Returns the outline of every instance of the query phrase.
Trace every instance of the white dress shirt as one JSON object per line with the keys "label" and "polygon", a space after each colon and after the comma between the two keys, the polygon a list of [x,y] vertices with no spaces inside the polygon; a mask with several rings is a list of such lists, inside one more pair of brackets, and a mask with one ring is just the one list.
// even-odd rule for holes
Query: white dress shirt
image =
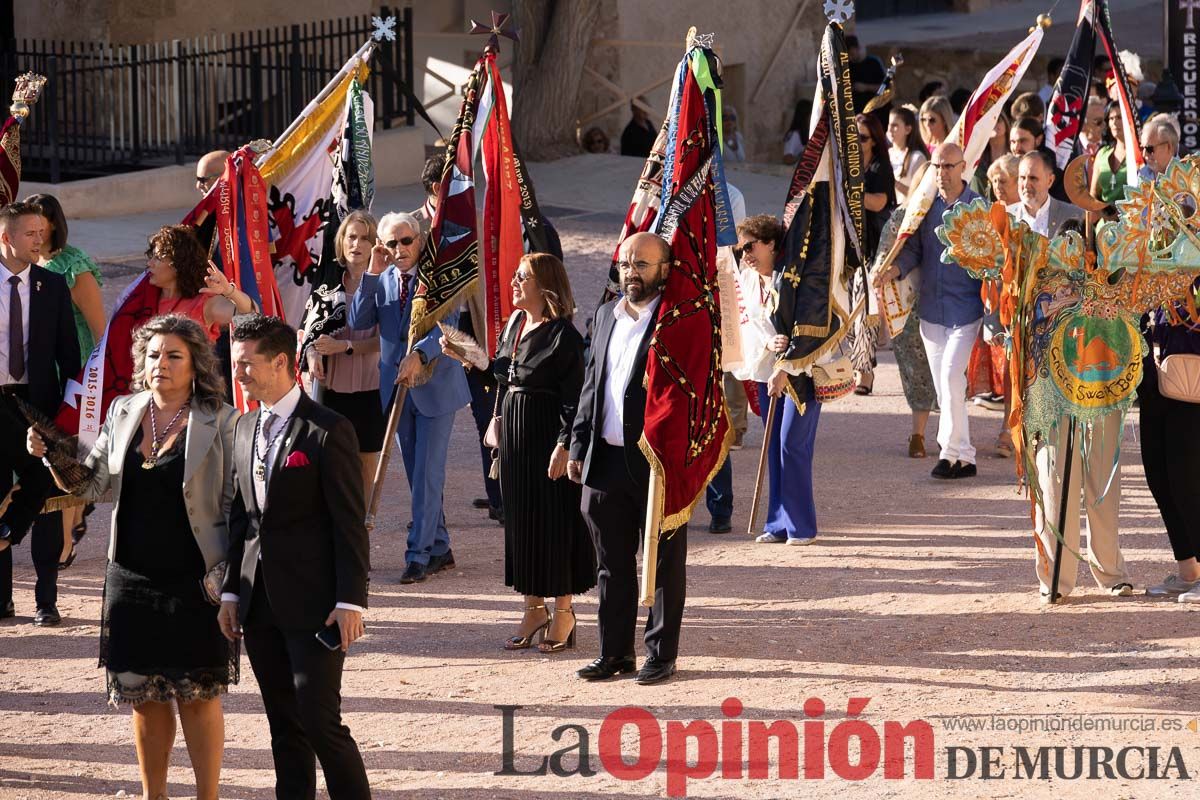
{"label": "white dress shirt", "polygon": [[[30,359],[29,354],[30,328],[31,270],[28,266],[19,274],[14,273],[0,261],[0,385],[28,384]],[[21,299],[25,353],[25,375],[18,380],[9,373],[9,326],[11,285],[8,280],[15,275],[19,278],[18,295]]]}
{"label": "white dress shirt", "polygon": [[601,426],[601,437],[610,445],[620,447],[625,445],[623,431],[624,397],[642,337],[654,318],[657,307],[661,299],[661,294],[639,313],[624,297],[614,306],[613,313],[616,320],[609,338],[606,356],[605,394]]}
{"label": "white dress shirt", "polygon": [[[275,454],[281,446],[286,446],[286,434],[281,434],[281,426],[288,426],[302,392],[300,385],[296,383],[288,392],[272,405],[261,403],[260,422],[257,438],[256,454],[252,452],[252,480],[258,507],[265,510],[267,484],[270,479]],[[266,463],[266,478],[260,481],[254,474],[253,469],[256,455]],[[273,443],[267,439],[266,425],[261,424],[268,414],[276,418],[270,435],[280,434]],[[338,602],[335,607],[362,612],[366,609],[354,604]],[[238,602],[240,598],[237,594],[223,593],[220,599],[224,602]],[[260,561],[262,557],[260,549],[259,556]]]}
{"label": "white dress shirt", "polygon": [[1035,232],[1048,239],[1051,235],[1049,228],[1050,198],[1048,197],[1036,214],[1030,215],[1024,202],[1019,202],[1007,207],[1008,212],[1014,216],[1020,221],[1024,221]]}

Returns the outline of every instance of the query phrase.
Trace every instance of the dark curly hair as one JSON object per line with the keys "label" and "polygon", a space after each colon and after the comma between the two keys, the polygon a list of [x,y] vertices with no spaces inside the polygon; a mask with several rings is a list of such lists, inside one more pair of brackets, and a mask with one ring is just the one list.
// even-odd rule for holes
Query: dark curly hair
{"label": "dark curly hair", "polygon": [[737,233],[752,237],[758,241],[772,245],[776,251],[780,248],[785,231],[781,222],[774,216],[767,214],[760,214],[745,218],[737,227]]}
{"label": "dark curly hair", "polygon": [[146,254],[147,258],[156,256],[170,263],[176,271],[177,290],[183,298],[190,298],[197,296],[204,285],[208,262],[207,253],[197,237],[194,227],[186,225],[166,225],[150,237]]}
{"label": "dark curly hair", "polygon": [[191,403],[195,406],[201,406],[211,411],[217,410],[225,399],[225,382],[217,356],[205,330],[191,318],[178,314],[155,316],[135,331],[132,348],[134,367],[131,388],[135,391],[148,389],[145,372],[145,360],[149,341],[156,335],[172,335],[184,342],[190,354],[194,376],[194,392]]}

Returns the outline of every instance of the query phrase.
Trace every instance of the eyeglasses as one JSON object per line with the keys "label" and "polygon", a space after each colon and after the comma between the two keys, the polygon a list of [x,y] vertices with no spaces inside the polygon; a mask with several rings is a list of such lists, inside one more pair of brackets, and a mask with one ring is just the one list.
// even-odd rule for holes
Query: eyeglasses
{"label": "eyeglasses", "polygon": [[634,261],[636,262],[622,261],[618,261],[615,266],[619,272],[625,272],[632,271],[643,272],[654,266],[669,262],[662,261],[656,262]]}
{"label": "eyeglasses", "polygon": [[743,244],[740,243],[732,248],[734,254],[736,258],[740,259],[744,253],[756,245],[763,243],[759,240],[750,240]]}
{"label": "eyeglasses", "polygon": [[518,270],[518,271],[514,273],[514,280],[517,282],[522,283],[533,278],[533,274],[522,270]]}
{"label": "eyeglasses", "polygon": [[1141,146],[1140,149],[1144,155],[1150,155],[1154,153],[1157,148],[1168,143],[1169,142],[1163,141],[1154,144]]}
{"label": "eyeglasses", "polygon": [[214,175],[202,176],[196,176],[195,180],[197,187],[207,189],[214,182],[222,176],[219,174],[212,174]]}
{"label": "eyeglasses", "polygon": [[395,249],[398,244],[406,247],[411,245],[416,239],[416,237],[410,236],[406,236],[399,239],[393,239],[386,242],[385,245],[390,249]]}
{"label": "eyeglasses", "polygon": [[931,162],[931,167],[937,170],[949,170],[962,164],[965,162],[959,161],[957,162],[951,162],[935,163]]}

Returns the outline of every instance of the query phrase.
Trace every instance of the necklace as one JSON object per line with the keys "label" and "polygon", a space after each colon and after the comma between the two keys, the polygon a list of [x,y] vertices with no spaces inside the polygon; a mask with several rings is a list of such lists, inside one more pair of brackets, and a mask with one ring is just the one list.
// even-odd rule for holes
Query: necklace
{"label": "necklace", "polygon": [[162,433],[161,439],[158,432],[154,401],[151,400],[149,409],[152,433],[152,439],[150,452],[141,465],[143,469],[148,470],[154,468],[157,464],[160,453],[160,446],[169,436],[172,429],[190,405],[190,400],[185,402],[170,421]]}
{"label": "necklace", "polygon": [[256,424],[253,442],[254,477],[261,482],[266,482],[266,466],[265,459],[274,449],[276,444],[287,428],[290,421],[291,415],[284,420],[268,443],[265,453],[260,456],[258,448],[260,428],[263,414],[260,414]]}

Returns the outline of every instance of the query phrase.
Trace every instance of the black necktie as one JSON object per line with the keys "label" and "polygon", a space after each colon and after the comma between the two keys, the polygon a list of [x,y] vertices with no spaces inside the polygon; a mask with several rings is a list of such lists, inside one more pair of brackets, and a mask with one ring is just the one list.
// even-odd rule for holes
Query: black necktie
{"label": "black necktie", "polygon": [[25,343],[23,327],[23,306],[19,292],[20,278],[12,275],[9,280],[11,286],[9,302],[9,367],[8,371],[13,380],[20,381],[25,375]]}
{"label": "black necktie", "polygon": [[409,291],[412,275],[405,273],[401,273],[401,285],[399,299],[399,305],[402,313],[409,296]]}

